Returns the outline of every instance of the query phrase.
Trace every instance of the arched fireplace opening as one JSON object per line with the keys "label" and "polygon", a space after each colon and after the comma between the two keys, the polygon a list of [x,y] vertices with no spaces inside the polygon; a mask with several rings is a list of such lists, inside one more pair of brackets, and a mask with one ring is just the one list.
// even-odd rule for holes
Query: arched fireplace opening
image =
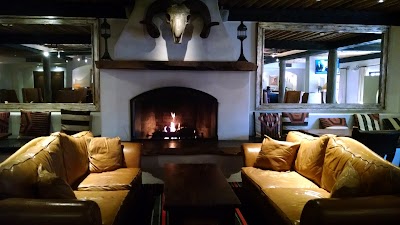
{"label": "arched fireplace opening", "polygon": [[173,140],[194,140],[198,139],[211,140],[218,140],[217,129],[217,125],[218,103],[216,98],[204,92],[195,89],[183,87],[164,87],[151,90],[143,93],[135,97],[130,100],[131,112],[131,140],[162,140],[166,139]]}

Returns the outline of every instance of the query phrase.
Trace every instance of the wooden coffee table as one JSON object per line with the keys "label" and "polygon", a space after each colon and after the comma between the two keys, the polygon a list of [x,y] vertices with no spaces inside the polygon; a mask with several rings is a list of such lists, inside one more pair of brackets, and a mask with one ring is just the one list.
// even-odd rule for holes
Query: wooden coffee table
{"label": "wooden coffee table", "polygon": [[241,203],[219,168],[214,164],[166,164],[164,168],[164,193],[165,197],[164,208],[168,213],[169,225],[181,225],[191,221],[217,221],[217,224],[232,225],[235,223],[235,208],[239,207]]}

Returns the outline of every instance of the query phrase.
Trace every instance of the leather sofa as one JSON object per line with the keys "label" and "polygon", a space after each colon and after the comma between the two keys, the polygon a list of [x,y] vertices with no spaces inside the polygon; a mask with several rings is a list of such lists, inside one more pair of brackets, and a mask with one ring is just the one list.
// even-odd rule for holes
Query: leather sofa
{"label": "leather sofa", "polygon": [[[88,139],[93,138],[92,132],[85,131],[71,136],[64,134],[56,133],[49,136],[35,138],[26,144],[0,164],[0,224],[37,225],[63,224],[76,225],[96,225],[133,224],[127,221],[126,214],[132,215],[133,208],[141,189],[141,171],[140,166],[141,144],[137,143],[122,142],[122,154],[121,167],[109,171],[94,173],[89,170]],[[42,174],[38,172],[43,168],[50,174],[51,183],[41,182]],[[73,198],[65,197],[69,194],[67,189],[71,190]]]}
{"label": "leather sofa", "polygon": [[[378,155],[359,142],[349,137],[337,137],[333,135],[325,135],[321,137],[315,137],[295,131],[290,131],[286,138],[286,143],[300,143],[293,162],[289,171],[276,171],[269,169],[256,167],[259,154],[266,143],[243,143],[242,148],[244,155],[244,166],[241,171],[244,192],[247,198],[245,203],[254,209],[259,220],[265,220],[266,224],[312,225],[359,224],[367,225],[371,224],[398,224],[400,220],[400,169]],[[276,162],[283,159],[279,155]]]}

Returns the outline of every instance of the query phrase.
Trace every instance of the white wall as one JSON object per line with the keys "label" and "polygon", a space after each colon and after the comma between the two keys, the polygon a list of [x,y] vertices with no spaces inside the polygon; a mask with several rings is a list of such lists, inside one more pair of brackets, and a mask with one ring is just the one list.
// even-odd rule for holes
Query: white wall
{"label": "white wall", "polygon": [[400,26],[395,26],[390,28],[389,44],[388,49],[389,49],[388,56],[387,78],[386,87],[386,112],[400,112],[400,93],[399,89],[400,85],[400,78],[399,74],[400,68],[400,47],[399,43],[400,35]]}
{"label": "white wall", "polygon": [[203,91],[217,98],[218,102],[218,134],[220,140],[239,139],[248,139],[249,133],[249,121],[248,117],[250,100],[249,97],[250,90],[249,81],[249,72],[245,73],[241,72],[234,72],[170,71],[144,71],[112,70],[101,70],[101,87],[102,93],[101,98],[102,136],[120,136],[122,140],[130,140],[130,99],[146,91],[160,87],[175,86],[179,86],[192,88]]}
{"label": "white wall", "polygon": [[[248,139],[250,128],[251,114],[250,109],[255,109],[255,72],[227,71],[177,71],[147,70],[143,71],[131,70],[114,70],[102,69],[100,73],[101,81],[101,102],[102,136],[120,136],[122,140],[130,140],[130,99],[146,91],[156,88],[170,86],[179,86],[192,88],[203,91],[217,98],[219,103],[218,112],[218,135],[220,140],[233,140]],[[204,0],[209,6],[213,5],[214,9],[210,11],[218,12],[218,15],[212,14],[212,21],[219,21],[220,25],[212,27],[209,37],[204,39],[199,36],[202,25],[201,19],[193,21],[193,31],[183,37],[184,44],[171,44],[172,38],[168,29],[160,23],[162,35],[158,38],[154,39],[149,36],[139,21],[143,19],[143,13],[134,11],[130,20],[110,20],[112,36],[109,40],[109,50],[113,59],[136,60],[146,60],[155,61],[159,60],[208,61],[235,61],[239,58],[240,50],[240,42],[237,38],[237,29],[239,22],[223,22],[219,16],[217,0]],[[256,63],[256,23],[245,23],[248,30],[247,37],[244,41],[244,54],[248,61]],[[138,9],[148,2],[137,1],[134,8]],[[102,49],[100,55],[104,54]]]}

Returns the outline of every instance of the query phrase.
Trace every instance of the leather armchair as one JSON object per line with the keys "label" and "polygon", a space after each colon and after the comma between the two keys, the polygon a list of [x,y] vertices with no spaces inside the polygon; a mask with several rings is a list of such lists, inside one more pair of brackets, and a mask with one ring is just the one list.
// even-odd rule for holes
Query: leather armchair
{"label": "leather armchair", "polygon": [[365,131],[360,130],[357,128],[353,128],[352,133],[352,138],[360,142],[372,150],[383,158],[386,154],[386,160],[392,162],[396,151],[396,149],[400,135],[400,131],[392,130],[387,130]]}

